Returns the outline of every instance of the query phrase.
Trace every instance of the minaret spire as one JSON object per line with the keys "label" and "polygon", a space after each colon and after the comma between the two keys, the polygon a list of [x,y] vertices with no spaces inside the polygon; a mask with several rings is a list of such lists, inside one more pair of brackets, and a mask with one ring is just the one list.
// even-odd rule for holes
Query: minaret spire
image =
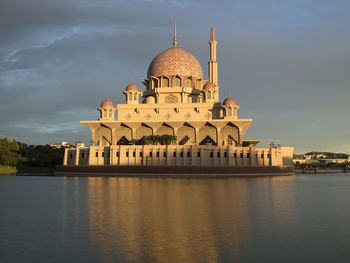
{"label": "minaret spire", "polygon": [[177,47],[177,43],[176,30],[176,20],[174,20],[174,34],[173,43],[173,47]]}
{"label": "minaret spire", "polygon": [[215,36],[215,31],[214,27],[211,27],[211,34],[210,41],[216,41]]}
{"label": "minaret spire", "polygon": [[210,56],[208,64],[209,66],[209,72],[208,70],[209,76],[209,82],[211,82],[218,86],[218,63],[216,60],[216,46],[217,42],[215,38],[215,30],[213,26],[211,29],[209,45],[210,45]]}

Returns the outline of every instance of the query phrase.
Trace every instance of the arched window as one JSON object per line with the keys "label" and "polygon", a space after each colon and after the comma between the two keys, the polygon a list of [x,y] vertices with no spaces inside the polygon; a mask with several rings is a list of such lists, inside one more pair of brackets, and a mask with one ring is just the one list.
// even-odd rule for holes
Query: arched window
{"label": "arched window", "polygon": [[184,124],[183,126],[179,128],[178,133],[178,142],[180,145],[184,145],[190,143],[190,144],[194,144],[195,142],[195,129],[191,126],[187,124]]}
{"label": "arched window", "polygon": [[226,124],[221,130],[221,139],[223,140],[223,144],[226,145],[236,145],[237,142],[239,137],[239,131],[237,127],[230,123]]}
{"label": "arched window", "polygon": [[134,95],[134,99],[136,102],[137,98],[137,93],[135,93]]}
{"label": "arched window", "polygon": [[174,135],[173,128],[172,128],[169,126],[163,124],[163,125],[156,130],[156,135]]}
{"label": "arched window", "polygon": [[174,103],[178,103],[178,98],[175,96],[171,94],[172,95],[170,95],[165,98],[165,103],[169,103],[167,104]]}
{"label": "arched window", "polygon": [[209,144],[214,145],[212,144],[216,145],[217,141],[216,134],[216,128],[210,124],[208,123],[207,123],[199,129],[199,139],[200,145],[207,145]]}
{"label": "arched window", "polygon": [[201,80],[199,79],[195,81],[195,87],[196,89],[200,89],[201,87],[200,88]]}
{"label": "arched window", "polygon": [[130,93],[129,96],[129,100],[132,100],[133,98],[132,93]]}
{"label": "arched window", "polygon": [[112,118],[112,110],[109,110],[109,116],[107,117]]}
{"label": "arched window", "polygon": [[[129,141],[131,141],[132,138],[131,133],[132,135],[131,128],[127,127],[122,125],[121,127],[120,125],[120,127],[116,129],[115,134],[116,141],[118,142],[124,137]],[[121,144],[123,144],[122,142]]]}
{"label": "arched window", "polygon": [[106,118],[107,116],[107,110],[105,108],[103,112],[103,117]]}
{"label": "arched window", "polygon": [[99,143],[100,144],[101,142],[101,145],[110,145],[111,143],[112,134],[112,130],[106,127],[102,126],[96,128],[95,133],[96,139]]}
{"label": "arched window", "polygon": [[142,126],[138,128],[137,127],[135,139],[138,140],[140,140],[142,137],[147,136],[151,136],[152,134],[152,129],[146,125],[142,124]]}
{"label": "arched window", "polygon": [[152,79],[153,87],[154,88],[158,88],[159,84],[158,86],[158,79],[154,79],[156,78]]}
{"label": "arched window", "polygon": [[176,75],[173,79],[173,87],[181,87],[181,78],[177,76]]}
{"label": "arched window", "polygon": [[169,87],[169,79],[167,77],[163,77],[162,80],[161,86],[164,87]]}
{"label": "arched window", "polygon": [[190,88],[192,87],[192,82],[191,78],[186,78],[185,81],[185,87]]}

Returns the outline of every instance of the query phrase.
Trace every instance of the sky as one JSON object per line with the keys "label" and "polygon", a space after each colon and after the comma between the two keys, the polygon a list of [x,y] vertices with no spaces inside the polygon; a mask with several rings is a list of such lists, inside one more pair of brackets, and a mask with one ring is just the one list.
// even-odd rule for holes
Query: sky
{"label": "sky", "polygon": [[230,93],[240,107],[238,113],[240,118],[250,118],[255,119],[243,139],[262,139],[260,146],[267,146],[272,142],[286,146],[294,146],[296,154],[312,151],[350,152],[350,0],[232,0],[228,1],[190,0],[169,1],[165,0],[130,0],[126,1],[96,0],[1,0],[0,7],[0,136],[8,136],[29,144],[48,144],[65,140],[73,142],[80,140],[88,143],[90,139],[90,130],[78,122],[82,120],[96,120],[98,116],[97,106],[108,96],[116,104],[125,102],[122,92],[131,81],[141,88],[151,60],[159,53],[170,47],[172,43],[173,20],[177,22],[178,46],[191,53],[200,61],[206,77],[209,55],[209,36],[211,26],[216,27],[217,53],[221,102]]}

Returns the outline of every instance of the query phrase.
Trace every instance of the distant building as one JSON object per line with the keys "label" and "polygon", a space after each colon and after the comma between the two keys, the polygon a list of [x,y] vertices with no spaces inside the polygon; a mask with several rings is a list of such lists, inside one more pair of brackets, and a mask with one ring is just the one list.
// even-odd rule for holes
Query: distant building
{"label": "distant building", "polygon": [[77,141],[76,143],[76,147],[85,147],[85,143],[80,141]]}
{"label": "distant building", "polygon": [[75,145],[71,143],[70,143],[67,141],[61,141],[63,142],[58,143],[60,142],[57,142],[49,145],[53,148],[58,148],[58,149],[62,147],[67,148],[71,148],[75,147]]}
{"label": "distant building", "polygon": [[294,154],[293,159],[293,163],[296,164],[319,164],[328,165],[335,164],[333,165],[339,164],[350,163],[350,155],[349,155],[342,153],[321,152],[310,152],[302,155],[298,154]]}

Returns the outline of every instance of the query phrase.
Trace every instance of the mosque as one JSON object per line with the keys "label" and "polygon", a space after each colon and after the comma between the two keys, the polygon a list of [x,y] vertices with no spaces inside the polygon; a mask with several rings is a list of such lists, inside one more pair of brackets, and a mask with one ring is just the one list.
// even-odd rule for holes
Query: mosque
{"label": "mosque", "polygon": [[66,149],[63,167],[79,167],[106,166],[123,168],[126,173],[131,167],[133,172],[156,171],[150,167],[166,167],[162,171],[175,170],[175,167],[196,167],[203,171],[208,167],[229,167],[240,167],[240,172],[245,167],[255,168],[255,172],[264,167],[276,167],[280,169],[293,166],[292,159],[293,147],[279,147],[259,148],[255,147],[261,140],[244,140],[243,138],[253,119],[240,119],[237,112],[240,107],[234,99],[229,96],[221,102],[219,97],[218,64],[216,53],[217,42],[215,36],[215,29],[211,28],[209,45],[208,80],[204,79],[201,65],[192,54],[178,47],[175,22],[174,27],[174,36],[172,46],[159,54],[152,60],[148,68],[147,77],[143,80],[144,90],[132,83],[127,86],[123,92],[125,99],[125,103],[116,105],[109,99],[104,100],[98,108],[99,114],[98,121],[80,121],[91,130],[91,146]]}

